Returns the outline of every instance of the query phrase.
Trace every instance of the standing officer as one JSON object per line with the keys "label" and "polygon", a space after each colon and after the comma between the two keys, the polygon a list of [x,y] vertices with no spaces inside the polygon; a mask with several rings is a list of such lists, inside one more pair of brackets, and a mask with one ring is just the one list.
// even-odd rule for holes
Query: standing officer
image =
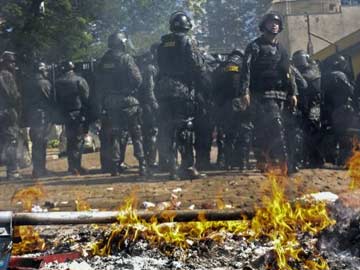
{"label": "standing officer", "polygon": [[351,154],[352,145],[351,138],[347,132],[348,127],[352,127],[355,113],[354,94],[354,87],[351,82],[349,74],[351,72],[349,64],[346,58],[338,54],[332,63],[330,72],[325,77],[323,81],[324,97],[324,125],[329,126],[334,131],[335,141],[332,150],[334,151],[337,144],[339,148],[339,153],[333,154],[337,160],[338,165],[345,165],[347,159]]}
{"label": "standing officer", "polygon": [[285,135],[283,113],[288,101],[292,107],[296,107],[297,103],[296,90],[295,83],[290,75],[290,67],[289,58],[287,52],[279,42],[277,36],[283,29],[283,23],[281,18],[278,14],[269,13],[264,16],[259,26],[260,30],[263,34],[247,46],[241,73],[240,91],[242,95],[242,100],[246,106],[250,106],[250,96],[255,108],[255,142],[254,147],[259,169],[263,171],[270,162],[274,165],[278,165],[286,171],[286,167],[288,159]]}
{"label": "standing officer", "polygon": [[321,74],[318,65],[310,60],[309,56],[304,50],[299,50],[294,53],[292,57],[292,62],[297,69],[301,74],[301,75],[306,81],[306,87],[298,87],[300,99],[299,106],[302,112],[303,118],[303,129],[305,137],[304,140],[304,166],[312,168],[321,167],[323,164],[323,158],[319,147],[321,139],[321,114],[320,116],[322,99],[321,86]]}
{"label": "standing officer", "polygon": [[103,112],[105,113],[111,133],[111,174],[116,177],[121,171],[121,164],[123,163],[125,150],[128,138],[128,134],[130,134],[134,148],[134,156],[138,159],[140,175],[147,176],[147,169],[143,147],[143,140],[141,126],[141,111],[137,90],[140,86],[142,82],[142,77],[139,69],[132,56],[125,52],[127,39],[123,33],[116,32],[111,35],[108,40],[108,45],[109,49],[102,58],[99,65],[98,89]]}
{"label": "standing officer", "polygon": [[25,115],[24,115],[26,123],[30,126],[30,136],[32,143],[32,156],[33,170],[32,174],[34,178],[43,177],[49,175],[48,171],[46,169],[46,150],[51,124],[51,118],[54,105],[54,94],[52,86],[48,78],[48,69],[45,63],[41,62],[35,66],[35,73],[27,85],[27,88],[24,92],[24,105]]}
{"label": "standing officer", "polygon": [[16,67],[16,62],[15,53],[7,51],[2,54],[0,61],[0,138],[2,145],[1,157],[6,166],[7,174],[7,178],[11,180],[16,179],[20,179],[22,178],[18,171],[19,169],[18,147],[20,130],[19,125],[19,114],[21,101],[20,99],[20,95],[16,81],[15,75]]}
{"label": "standing officer", "polygon": [[249,108],[242,108],[240,100],[233,100],[238,96],[238,92],[240,80],[240,71],[244,55],[242,50],[236,49],[229,54],[227,60],[223,64],[216,80],[215,100],[218,108],[218,122],[217,126],[219,131],[223,131],[225,137],[224,141],[226,168],[239,167],[240,170],[247,170],[249,163],[249,156],[252,130],[252,126],[250,112]]}
{"label": "standing officer", "polygon": [[81,162],[84,140],[84,136],[88,131],[87,114],[89,102],[89,87],[85,79],[78,75],[74,71],[74,64],[70,61],[65,61],[61,66],[63,73],[55,82],[56,90],[56,102],[65,125],[65,129],[67,141],[68,171],[72,174],[77,175],[89,173],[86,169],[81,166]]}
{"label": "standing officer", "polygon": [[145,54],[140,65],[140,69],[142,73],[143,80],[142,84],[140,88],[140,93],[139,97],[142,108],[142,127],[144,139],[144,149],[147,165],[152,169],[157,168],[156,156],[157,158],[157,140],[158,134],[157,115],[159,106],[155,94],[155,89],[158,76],[158,69],[156,61],[157,57],[157,48],[159,44],[154,43],[151,47],[149,52]]}
{"label": "standing officer", "polygon": [[180,150],[182,160],[180,168],[181,176],[185,178],[197,178],[201,176],[194,166],[194,140],[193,121],[196,114],[196,99],[195,87],[205,88],[200,85],[203,81],[205,69],[205,64],[200,52],[196,44],[190,37],[188,33],[192,26],[191,20],[185,13],[180,11],[172,14],[169,20],[171,33],[163,36],[160,43],[158,50],[159,80],[157,90],[157,97],[159,102],[160,114],[160,135],[162,142],[159,146],[163,147],[162,153],[167,153],[171,177],[173,179],[178,179],[177,160],[177,151]]}

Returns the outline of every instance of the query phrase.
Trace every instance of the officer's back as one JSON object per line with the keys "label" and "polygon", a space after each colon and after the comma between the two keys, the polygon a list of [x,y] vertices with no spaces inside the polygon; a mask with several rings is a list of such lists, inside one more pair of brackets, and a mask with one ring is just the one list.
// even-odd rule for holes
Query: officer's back
{"label": "officer's back", "polygon": [[89,88],[87,83],[85,79],[78,75],[73,71],[74,67],[73,63],[69,61],[62,64],[63,71],[64,73],[57,79],[55,83],[56,87],[56,100],[59,106],[62,113],[67,113],[75,111],[79,111],[83,109],[87,105],[89,94]]}

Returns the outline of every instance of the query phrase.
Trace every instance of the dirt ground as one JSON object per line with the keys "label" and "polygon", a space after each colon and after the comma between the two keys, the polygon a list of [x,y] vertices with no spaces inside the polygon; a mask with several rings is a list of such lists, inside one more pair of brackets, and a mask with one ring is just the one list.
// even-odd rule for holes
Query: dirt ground
{"label": "dirt ground", "polygon": [[[166,174],[157,174],[153,177],[144,181],[137,177],[136,162],[132,156],[132,150],[129,146],[126,161],[132,168],[121,176],[115,177],[100,173],[99,153],[92,153],[83,155],[83,165],[90,170],[92,174],[79,177],[70,176],[66,174],[67,167],[66,158],[56,159],[56,150],[49,151],[47,167],[55,173],[54,177],[43,179],[31,179],[31,168],[23,169],[24,179],[17,181],[8,181],[5,177],[5,168],[0,168],[0,211],[5,210],[21,211],[23,206],[12,200],[13,196],[19,190],[38,184],[42,185],[46,196],[38,201],[38,205],[44,208],[55,208],[51,210],[75,210],[75,200],[85,202],[94,209],[113,210],[118,208],[129,194],[134,193],[138,200],[140,208],[144,201],[158,203],[170,200],[171,194],[175,191],[181,204],[181,208],[185,209],[192,205],[196,208],[214,208],[220,199],[226,205],[247,210],[252,210],[254,206],[260,202],[262,197],[269,192],[266,176],[255,170],[241,173],[237,171],[212,171],[206,172],[208,176],[206,179],[173,181],[168,180]],[[330,191],[337,194],[348,191],[350,180],[345,170],[329,168],[312,170],[302,170],[288,179],[286,191],[290,198],[306,193]],[[215,160],[216,149],[212,154]]]}

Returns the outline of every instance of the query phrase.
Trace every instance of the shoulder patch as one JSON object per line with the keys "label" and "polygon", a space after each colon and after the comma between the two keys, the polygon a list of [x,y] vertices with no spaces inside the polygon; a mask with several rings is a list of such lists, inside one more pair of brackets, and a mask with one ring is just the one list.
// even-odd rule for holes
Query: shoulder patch
{"label": "shoulder patch", "polygon": [[175,47],[176,45],[175,41],[168,41],[164,43],[163,46],[164,47],[166,48],[171,47]]}
{"label": "shoulder patch", "polygon": [[225,72],[239,72],[239,70],[240,70],[238,66],[234,65],[230,65],[226,67],[225,68]]}
{"label": "shoulder patch", "polygon": [[105,63],[101,66],[105,69],[114,69],[115,68],[115,64],[113,63]]}

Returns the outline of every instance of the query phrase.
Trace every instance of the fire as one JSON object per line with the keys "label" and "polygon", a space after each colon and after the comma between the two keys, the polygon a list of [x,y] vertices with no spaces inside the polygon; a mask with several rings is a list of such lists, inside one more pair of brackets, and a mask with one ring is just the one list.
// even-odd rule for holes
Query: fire
{"label": "fire", "polygon": [[359,147],[360,149],[360,145],[358,142],[354,142],[356,143],[353,143],[353,153],[347,163],[348,168],[348,172],[351,179],[350,188],[352,190],[356,189],[360,187],[360,152]]}
{"label": "fire", "polygon": [[39,233],[35,231],[35,229],[31,226],[19,226],[14,228],[14,235],[15,239],[20,237],[21,241],[18,243],[14,243],[13,245],[12,254],[14,255],[18,255],[35,252],[38,251],[44,251],[46,247],[45,242],[45,240],[40,237]]}
{"label": "fire", "polygon": [[76,201],[75,199],[76,211],[87,211],[91,209],[90,205],[84,200],[82,199],[77,199]]}
{"label": "fire", "polygon": [[[335,223],[328,215],[325,203],[321,202],[309,201],[305,202],[299,201],[293,204],[287,200],[284,194],[284,190],[279,183],[279,178],[274,175],[268,175],[272,185],[272,193],[270,197],[265,197],[263,200],[264,207],[257,209],[255,217],[252,219],[250,231],[253,233],[251,239],[258,239],[264,237],[268,238],[273,244],[279,269],[292,269],[288,262],[292,261],[301,262],[304,251],[298,238],[299,233],[307,233],[315,235]],[[311,265],[310,269],[328,269],[324,265],[323,259],[315,256],[312,260],[308,260],[306,265]]]}
{"label": "fire", "polygon": [[[35,231],[34,227],[30,226],[19,226],[14,228],[14,235],[15,239],[20,239],[20,242],[13,244],[12,254],[19,255],[31,252],[37,251],[41,251],[45,250],[45,241],[40,237],[39,233]],[[13,203],[21,201],[23,210],[27,212],[31,212],[32,207],[34,203],[41,199],[45,197],[45,193],[43,188],[40,184],[35,186],[26,188],[16,192],[12,198]]]}
{"label": "fire", "polygon": [[32,208],[34,202],[35,202],[43,198],[45,198],[45,193],[43,188],[40,184],[35,186],[29,187],[16,192],[13,196],[12,199],[12,203],[21,202],[24,211],[30,212]]}
{"label": "fire", "polygon": [[177,223],[173,222],[174,216],[166,217],[169,223],[159,223],[156,218],[152,218],[150,222],[141,219],[137,216],[133,198],[128,198],[121,210],[122,214],[118,218],[119,223],[112,226],[110,235],[105,239],[92,245],[92,253],[103,256],[111,254],[113,247],[119,248],[124,247],[125,243],[130,243],[142,239],[148,240],[151,245],[158,247],[167,254],[171,254],[173,248],[177,247],[186,250],[196,241],[207,239],[211,239],[219,241],[223,240],[225,236],[216,232],[230,232],[236,234],[244,233],[248,227],[248,221],[211,222],[204,220],[199,222]]}
{"label": "fire", "polygon": [[273,175],[269,175],[271,186],[271,196],[264,198],[262,207],[257,209],[254,218],[250,220],[245,219],[237,221],[207,221],[201,212],[198,218],[199,222],[173,223],[174,217],[168,217],[169,222],[161,224],[154,217],[150,222],[140,219],[137,215],[133,198],[128,199],[121,209],[122,213],[118,218],[119,224],[113,224],[109,235],[99,242],[92,245],[92,253],[103,256],[111,254],[114,248],[122,248],[132,242],[142,239],[147,240],[150,244],[159,248],[169,255],[175,247],[185,250],[195,243],[207,239],[222,242],[225,238],[225,232],[245,237],[250,241],[257,239],[263,239],[272,243],[278,269],[290,270],[292,262],[303,263],[307,269],[316,270],[323,270],[328,269],[326,261],[317,254],[306,255],[298,236],[305,233],[315,235],[334,223],[328,216],[325,203],[312,201],[300,201],[292,203],[287,200],[284,194],[284,188],[278,183],[287,179]]}

